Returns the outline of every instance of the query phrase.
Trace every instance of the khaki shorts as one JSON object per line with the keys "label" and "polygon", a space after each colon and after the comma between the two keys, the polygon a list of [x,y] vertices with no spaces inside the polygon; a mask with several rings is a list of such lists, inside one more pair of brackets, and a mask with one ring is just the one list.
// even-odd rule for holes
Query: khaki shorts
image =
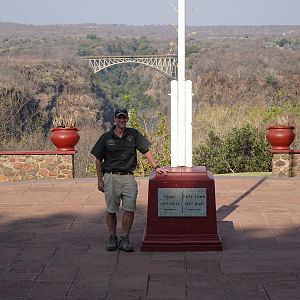
{"label": "khaki shorts", "polygon": [[106,173],[104,175],[104,187],[105,199],[107,208],[107,212],[111,213],[115,213],[119,210],[121,199],[122,201],[122,209],[126,211],[130,211],[134,212],[136,209],[136,200],[138,191],[137,187],[137,183],[135,179],[134,175],[122,175]]}

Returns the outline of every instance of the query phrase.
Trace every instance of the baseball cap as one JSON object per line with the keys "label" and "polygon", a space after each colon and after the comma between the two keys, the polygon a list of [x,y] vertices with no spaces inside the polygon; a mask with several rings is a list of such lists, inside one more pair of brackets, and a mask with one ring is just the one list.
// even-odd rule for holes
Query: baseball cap
{"label": "baseball cap", "polygon": [[123,108],[120,108],[116,109],[115,113],[115,117],[118,117],[120,115],[126,115],[124,116],[128,117],[128,113],[127,109]]}

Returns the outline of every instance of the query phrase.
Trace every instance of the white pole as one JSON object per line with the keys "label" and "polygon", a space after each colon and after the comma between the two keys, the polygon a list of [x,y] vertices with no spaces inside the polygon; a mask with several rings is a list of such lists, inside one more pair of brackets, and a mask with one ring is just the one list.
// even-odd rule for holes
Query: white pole
{"label": "white pole", "polygon": [[186,135],[185,126],[186,122],[185,103],[185,0],[178,0],[178,107],[178,140],[177,150],[178,160],[178,166],[185,166],[186,164],[185,157],[186,159]]}
{"label": "white pole", "polygon": [[185,126],[186,134],[186,167],[191,167],[193,166],[192,161],[192,94],[192,81],[187,79],[186,84],[186,91],[185,95],[186,109],[186,122]]}
{"label": "white pole", "polygon": [[178,88],[177,81],[172,79],[171,84],[171,167],[177,167],[178,165],[178,152],[177,154],[178,148],[178,142],[177,138],[178,128],[178,113],[177,109],[178,105]]}
{"label": "white pole", "polygon": [[178,81],[185,81],[185,0],[178,0]]}

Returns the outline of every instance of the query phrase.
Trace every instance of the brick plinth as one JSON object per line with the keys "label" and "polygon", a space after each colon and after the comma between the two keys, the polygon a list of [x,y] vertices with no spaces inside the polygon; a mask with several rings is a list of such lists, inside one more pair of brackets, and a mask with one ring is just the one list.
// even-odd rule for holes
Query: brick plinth
{"label": "brick plinth", "polygon": [[300,150],[299,153],[292,153],[291,156],[292,160],[291,169],[291,177],[300,177]]}
{"label": "brick plinth", "polygon": [[29,151],[31,152],[0,152],[0,182],[7,181],[32,180],[33,179],[70,179],[74,177],[74,151],[64,152],[58,151],[38,152]]}
{"label": "brick plinth", "polygon": [[276,177],[284,178],[291,177],[291,164],[290,162],[291,158],[289,153],[274,153],[272,159],[272,175]]}
{"label": "brick plinth", "polygon": [[273,176],[280,178],[296,177],[300,177],[300,150],[287,150],[289,151],[284,151],[280,152],[280,151],[273,152],[272,163],[272,172]]}

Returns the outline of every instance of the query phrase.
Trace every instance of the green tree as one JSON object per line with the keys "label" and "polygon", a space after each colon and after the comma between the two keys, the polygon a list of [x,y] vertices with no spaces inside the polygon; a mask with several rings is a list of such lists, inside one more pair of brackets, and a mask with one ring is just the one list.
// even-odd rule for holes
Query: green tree
{"label": "green tree", "polygon": [[283,47],[285,45],[290,45],[291,44],[289,40],[285,38],[282,38],[282,39],[278,41],[278,43],[279,47]]}
{"label": "green tree", "polygon": [[226,138],[225,143],[226,155],[226,159],[228,166],[232,172],[252,172],[269,171],[271,168],[271,156],[268,143],[265,140],[265,132],[259,131],[255,128],[249,124],[241,128],[236,128],[232,130],[230,134]]}
{"label": "green tree", "polygon": [[221,173],[252,172],[271,171],[271,155],[268,143],[265,141],[264,132],[258,130],[254,127],[248,124],[240,128],[234,128],[225,136],[223,140],[221,139],[212,132],[209,133],[207,143],[194,147],[194,155],[193,157],[195,165],[205,165],[215,173]]}
{"label": "green tree", "polygon": [[201,144],[194,147],[193,152],[193,159],[194,165],[205,165],[215,173],[226,173],[231,171],[225,159],[226,153],[225,144],[212,130],[208,134],[208,138],[205,144]]}
{"label": "green tree", "polygon": [[96,40],[97,39],[97,35],[95,34],[87,34],[86,38],[92,40]]}

